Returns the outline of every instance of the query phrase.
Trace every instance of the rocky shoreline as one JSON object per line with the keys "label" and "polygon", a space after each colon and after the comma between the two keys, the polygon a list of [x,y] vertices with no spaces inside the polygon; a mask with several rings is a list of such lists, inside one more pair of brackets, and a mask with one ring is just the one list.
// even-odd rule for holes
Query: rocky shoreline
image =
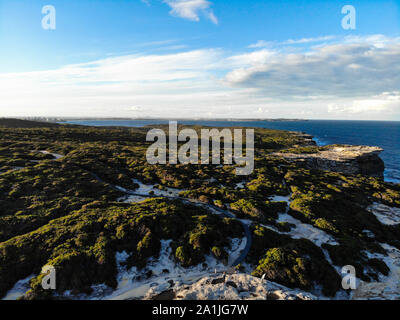
{"label": "rocky shoreline", "polygon": [[275,153],[275,155],[294,163],[305,166],[311,169],[317,169],[326,171],[339,172],[346,174],[360,174],[383,178],[383,174],[385,167],[383,160],[379,156],[383,149],[378,147],[366,146],[332,145],[333,146],[318,147],[311,149],[305,149],[304,152],[299,151],[293,152],[281,152]]}
{"label": "rocky shoreline", "polygon": [[[308,134],[256,128],[255,169],[250,177],[237,177],[230,165],[206,166],[153,166],[146,161],[146,128],[106,128],[61,126],[56,128],[1,128],[0,151],[0,199],[2,210],[0,221],[0,297],[14,299],[153,299],[350,299],[341,287],[341,272],[343,265],[355,266],[358,279],[373,286],[378,298],[391,299],[400,291],[397,286],[400,263],[399,213],[400,203],[400,186],[358,172],[377,175],[384,170],[379,148],[354,146],[318,146]],[[57,290],[53,292],[42,290],[40,269],[47,264],[57,268]],[[354,297],[370,298],[368,285],[363,285]],[[227,210],[233,215],[223,216],[220,210],[206,210],[212,206]],[[380,292],[386,282],[392,290]],[[236,261],[240,262],[235,271],[231,270]],[[250,250],[245,250],[251,238]]]}
{"label": "rocky shoreline", "polygon": [[147,300],[317,300],[317,297],[310,293],[301,290],[291,289],[273,282],[242,273],[227,275],[211,275],[203,278],[189,285],[181,285],[159,293],[156,287],[148,292],[145,298]]}

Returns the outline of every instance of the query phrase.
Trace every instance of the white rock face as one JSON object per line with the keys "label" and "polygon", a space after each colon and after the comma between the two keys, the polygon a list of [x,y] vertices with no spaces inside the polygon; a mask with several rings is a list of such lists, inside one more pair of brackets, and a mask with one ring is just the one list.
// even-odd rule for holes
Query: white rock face
{"label": "white rock face", "polygon": [[244,189],[246,187],[246,183],[244,180],[243,182],[237,183],[235,187],[235,189]]}
{"label": "white rock face", "polygon": [[290,202],[291,195],[286,196],[282,196],[276,195],[271,197],[270,201],[277,202],[287,202],[289,206]]}
{"label": "white rock face", "polygon": [[[117,200],[127,203],[136,203],[141,202],[149,198],[145,197],[151,195],[157,196],[170,197],[178,197],[180,192],[185,190],[179,189],[166,187],[162,190],[155,188],[154,184],[147,185],[136,179],[132,179],[133,183],[139,184],[139,188],[132,190],[139,195],[124,196]],[[118,189],[125,192],[127,190],[121,187],[117,186]]]}
{"label": "white rock face", "polygon": [[26,291],[27,291],[31,288],[30,287],[29,283],[31,279],[35,277],[35,275],[31,275],[27,277],[27,278],[19,280],[14,286],[11,290],[10,289],[2,300],[16,300],[24,295]]}
{"label": "white rock face", "polygon": [[384,261],[390,270],[388,276],[382,276],[379,280],[379,282],[366,283],[361,281],[358,286],[358,287],[352,294],[352,300],[400,300],[400,250],[390,245],[381,243],[380,245],[387,251],[388,257],[381,254],[366,252],[368,258],[374,258]]}
{"label": "white rock face", "polygon": [[378,155],[384,150],[378,147],[341,145],[343,146],[326,146],[325,149],[312,153],[304,153],[300,154],[294,153],[274,153],[278,156],[290,161],[304,164],[310,168],[336,172],[341,172],[349,174],[364,174],[373,176],[382,177],[384,169],[384,162]]}
{"label": "white rock face", "polygon": [[392,225],[399,224],[400,222],[400,208],[390,207],[383,204],[377,203],[373,204],[367,208],[367,210],[373,213],[378,219],[381,223],[388,225]]}
{"label": "white rock face", "polygon": [[269,300],[315,300],[318,298],[311,294],[298,290],[290,289],[275,283],[260,279],[247,274],[234,274],[225,276],[219,275],[205,277],[190,285],[183,285],[173,289],[175,299],[180,300]]}
{"label": "white rock face", "polygon": [[[100,297],[96,292],[90,297],[86,297],[86,299],[127,300],[128,299],[141,299],[150,297],[161,293],[167,290],[173,286],[181,286],[192,283],[217,271],[226,270],[229,268],[221,262],[217,260],[212,256],[206,256],[205,264],[201,264],[190,268],[183,268],[174,261],[170,245],[173,240],[162,240],[160,255],[158,258],[151,258],[144,270],[139,270],[134,267],[127,271],[121,264],[129,257],[125,252],[117,253],[116,258],[119,272],[117,277],[118,285],[117,290],[107,295]],[[229,256],[229,261],[234,260],[239,256],[246,243],[246,238],[240,239],[231,239],[231,249],[225,248]],[[146,277],[146,272],[150,272],[150,276]]]}
{"label": "white rock face", "polygon": [[286,233],[294,239],[298,239],[305,238],[311,241],[319,247],[323,244],[327,244],[336,245],[338,244],[333,237],[322,230],[315,227],[309,224],[302,223],[300,220],[296,219],[289,215],[290,214],[285,213],[280,215],[277,221],[280,222],[286,222],[295,225],[295,228],[292,228],[290,232]]}
{"label": "white rock face", "polygon": [[281,213],[276,221],[279,222],[286,222],[295,226],[288,232],[282,232],[278,230],[274,227],[266,225],[261,225],[276,232],[289,235],[294,239],[298,239],[305,238],[311,241],[318,246],[321,247],[322,244],[327,244],[336,245],[338,244],[335,239],[324,231],[313,226],[312,225],[303,223],[299,220],[293,217],[287,213],[290,206],[291,200],[291,195],[287,196],[280,196],[276,195],[272,196],[270,201],[287,202],[287,208],[286,213]]}
{"label": "white rock face", "polygon": [[47,151],[39,151],[40,153],[45,154],[49,154],[53,156],[55,160],[57,160],[65,156],[60,154],[55,153],[51,153]]}
{"label": "white rock face", "polygon": [[360,282],[358,289],[354,292],[352,296],[352,300],[400,300],[400,285],[394,286],[389,285],[386,283],[372,283]]}

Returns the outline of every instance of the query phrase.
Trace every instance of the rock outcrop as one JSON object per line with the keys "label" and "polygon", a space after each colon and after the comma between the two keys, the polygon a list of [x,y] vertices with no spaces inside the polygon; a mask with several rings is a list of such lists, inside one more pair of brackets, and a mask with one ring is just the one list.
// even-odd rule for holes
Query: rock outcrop
{"label": "rock outcrop", "polygon": [[400,250],[397,248],[380,242],[381,247],[387,251],[385,255],[365,251],[369,259],[378,259],[384,262],[389,267],[390,271],[388,275],[379,279],[379,282],[374,282],[368,283],[361,281],[357,284],[357,289],[351,293],[351,300],[400,300]]}
{"label": "rock outcrop", "polygon": [[386,283],[372,283],[360,282],[359,287],[352,293],[351,300],[398,300],[400,297],[400,284]]}
{"label": "rock outcrop", "polygon": [[301,165],[302,164],[309,168],[337,172],[341,172],[347,174],[362,174],[377,177],[383,177],[384,167],[384,162],[378,155],[384,150],[378,147],[341,145],[341,146],[334,145],[317,148],[318,150],[313,153],[284,153],[286,152],[274,153],[278,156]]}
{"label": "rock outcrop", "polygon": [[400,224],[400,208],[392,207],[379,203],[374,203],[367,208],[367,210],[371,212],[377,217],[380,222],[386,225],[395,225]]}
{"label": "rock outcrop", "polygon": [[301,144],[292,146],[294,147],[298,147],[313,146],[317,146],[317,143],[313,140],[314,138],[313,136],[303,132],[289,131],[291,133],[302,140]]}
{"label": "rock outcrop", "polygon": [[316,300],[317,297],[309,293],[299,290],[287,288],[278,284],[245,274],[233,274],[225,276],[217,275],[212,275],[205,277],[194,283],[189,285],[180,285],[160,293],[155,287],[152,292],[148,293],[146,299],[163,300],[163,299],[190,300]]}

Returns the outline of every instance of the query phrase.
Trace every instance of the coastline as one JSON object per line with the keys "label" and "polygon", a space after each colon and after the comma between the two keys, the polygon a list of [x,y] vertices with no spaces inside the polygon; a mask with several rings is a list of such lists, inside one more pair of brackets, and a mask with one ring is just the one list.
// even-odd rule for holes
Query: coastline
{"label": "coastline", "polygon": [[[58,126],[50,130],[27,122],[19,127],[2,128],[3,159],[1,188],[9,192],[2,193],[4,216],[0,222],[2,240],[0,248],[5,253],[2,266],[0,294],[14,297],[29,284],[31,288],[23,299],[35,299],[51,297],[40,289],[40,276],[37,272],[43,264],[57,265],[57,273],[63,280],[54,297],[79,298],[80,294],[102,296],[112,289],[122,289],[111,298],[134,298],[142,295],[138,290],[152,288],[155,295],[167,293],[173,283],[177,298],[217,297],[217,291],[230,290],[232,297],[240,297],[244,273],[251,274],[258,290],[246,292],[263,298],[270,295],[260,280],[268,273],[268,282],[311,293],[318,298],[328,297],[335,299],[340,291],[340,271],[343,265],[358,265],[357,274],[365,282],[390,282],[395,273],[399,246],[397,232],[400,202],[400,189],[359,170],[364,166],[376,162],[380,148],[343,146],[317,147],[309,134],[258,128],[258,169],[248,178],[238,177],[225,166],[200,167],[196,169],[180,166],[168,167],[150,165],[144,157],[147,128],[102,128],[79,126]],[[196,266],[206,277],[187,288],[184,280],[181,286],[176,277],[186,271],[175,272],[175,264],[185,269]],[[237,271],[243,275],[228,276],[228,281],[208,276],[215,272],[217,262],[229,261],[226,268],[240,262]],[[251,250],[244,250],[245,223],[251,235]],[[219,217],[205,208],[232,212],[235,217]],[[15,255],[27,257],[15,270]],[[31,250],[34,246],[40,261],[31,259]],[[71,279],[68,274],[72,269],[79,275]],[[385,251],[395,256],[385,261]],[[124,286],[132,281],[141,286]],[[27,140],[25,136],[34,134],[35,139]],[[284,289],[284,296],[277,297],[284,299],[290,291]],[[296,156],[305,159],[301,164],[297,162]],[[60,236],[67,245],[60,247]],[[314,156],[318,161],[305,162]],[[212,294],[202,296],[203,289]],[[308,170],[307,164],[319,170]],[[29,203],[17,202],[22,197]],[[179,199],[190,199],[190,203]],[[192,205],[193,201],[202,205]]]}
{"label": "coastline", "polygon": [[[305,120],[295,119],[291,120],[281,119],[275,121],[261,120],[222,120],[218,119],[210,120],[177,120],[188,125],[199,125],[219,127],[246,126],[250,123],[257,128],[265,128],[288,131],[303,132],[312,136],[318,147],[334,144],[377,146],[383,149],[381,157],[385,163],[384,178],[386,182],[400,184],[400,149],[396,148],[395,140],[400,138],[400,122],[396,121],[362,121],[340,120]],[[154,125],[167,124],[169,120],[165,119],[121,120],[93,120],[75,119],[71,121],[63,122],[61,124],[68,124],[94,126],[105,127],[103,126],[141,127]],[[356,129],[361,129],[362,135],[355,135]],[[384,130],[390,124],[390,130],[386,135]],[[390,137],[393,141],[386,141],[385,137]],[[371,132],[377,133],[375,138]],[[343,134],[339,133],[343,130]],[[362,138],[364,134],[366,138]],[[354,126],[354,133],[352,129]]]}

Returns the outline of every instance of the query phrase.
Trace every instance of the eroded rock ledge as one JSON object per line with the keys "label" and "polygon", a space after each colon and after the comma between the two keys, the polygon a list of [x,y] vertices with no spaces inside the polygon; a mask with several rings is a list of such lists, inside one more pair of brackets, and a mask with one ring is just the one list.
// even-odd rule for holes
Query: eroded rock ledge
{"label": "eroded rock ledge", "polygon": [[277,153],[275,155],[298,164],[302,164],[309,168],[337,172],[341,172],[347,174],[362,174],[377,177],[383,177],[384,167],[384,162],[378,155],[384,150],[378,147],[364,146],[336,145],[330,146],[293,149]]}
{"label": "eroded rock ledge", "polygon": [[147,295],[145,299],[162,300],[317,300],[317,297],[309,293],[300,290],[288,288],[273,282],[268,281],[246,274],[231,274],[223,277],[215,275],[211,275],[203,278],[196,282],[190,285],[181,285],[160,293],[157,288],[153,288]]}
{"label": "eroded rock ledge", "polygon": [[302,141],[301,145],[295,145],[292,147],[300,147],[313,146],[317,146],[317,143],[313,140],[314,138],[315,137],[311,135],[303,132],[289,131],[291,133],[302,140]]}

